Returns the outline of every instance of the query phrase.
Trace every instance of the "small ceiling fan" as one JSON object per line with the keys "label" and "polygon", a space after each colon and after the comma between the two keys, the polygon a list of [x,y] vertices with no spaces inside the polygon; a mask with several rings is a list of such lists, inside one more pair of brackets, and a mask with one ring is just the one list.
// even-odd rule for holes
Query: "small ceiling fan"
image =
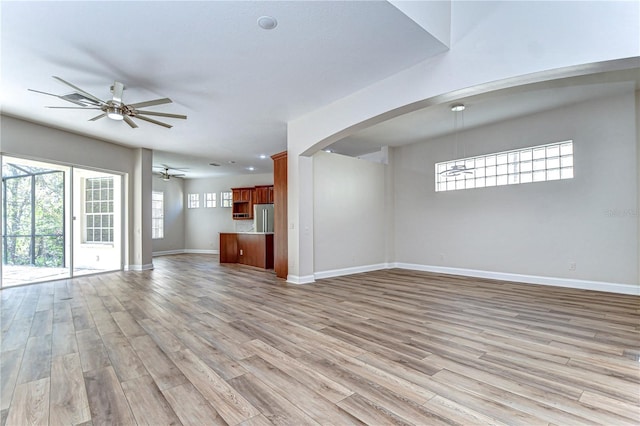
{"label": "small ceiling fan", "polygon": [[58,95],[31,89],[27,90],[55,97],[77,105],[73,107],[47,106],[47,108],[64,109],[75,109],[98,110],[103,112],[88,121],[95,121],[104,117],[119,121],[123,120],[132,128],[136,128],[139,126],[131,119],[134,118],[142,120],[168,128],[173,126],[146,116],[155,116],[171,118],[186,119],[186,115],[173,114],[137,109],[151,106],[172,103],[172,99],[164,98],[129,104],[123,103],[122,98],[125,87],[123,83],[115,81],[110,91],[113,93],[112,99],[105,101],[54,75],[53,78],[74,89],[76,91],[66,95]]}
{"label": "small ceiling fan", "polygon": [[168,181],[172,178],[179,177],[184,177],[185,175],[186,174],[175,173],[171,173],[168,171],[172,170],[181,171],[185,171],[188,169],[178,168],[173,168],[165,164],[160,165],[162,166],[154,166],[154,168],[162,169],[161,171],[153,172],[156,176],[157,175],[163,179],[164,181]]}

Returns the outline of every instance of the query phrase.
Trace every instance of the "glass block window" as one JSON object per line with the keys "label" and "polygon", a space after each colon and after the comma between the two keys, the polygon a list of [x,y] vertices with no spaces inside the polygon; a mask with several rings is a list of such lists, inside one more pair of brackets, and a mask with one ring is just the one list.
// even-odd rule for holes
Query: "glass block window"
{"label": "glass block window", "polygon": [[233,204],[232,191],[224,191],[222,192],[221,193],[221,207],[226,208],[231,208]]}
{"label": "glass block window", "polygon": [[152,193],[152,239],[162,239],[164,235],[164,192],[154,191]]}
{"label": "glass block window", "polygon": [[199,208],[200,206],[200,198],[198,193],[191,193],[187,195],[187,207],[190,208]]}
{"label": "glass block window", "polygon": [[85,242],[90,243],[112,243],[114,240],[114,205],[113,200],[114,196],[113,177],[101,177],[97,178],[85,178]]}
{"label": "glass block window", "polygon": [[573,141],[564,141],[556,143],[468,158],[443,162],[435,164],[435,192],[478,188],[565,179],[574,178],[573,159]]}
{"label": "glass block window", "polygon": [[204,208],[215,208],[217,205],[216,193],[205,193],[205,198],[204,200],[205,204]]}

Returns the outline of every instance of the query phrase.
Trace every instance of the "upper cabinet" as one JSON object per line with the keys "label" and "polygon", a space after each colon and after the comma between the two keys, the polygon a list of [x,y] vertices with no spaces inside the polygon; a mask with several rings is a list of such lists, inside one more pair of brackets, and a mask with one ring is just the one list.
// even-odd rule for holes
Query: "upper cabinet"
{"label": "upper cabinet", "polygon": [[233,206],[232,211],[233,219],[238,220],[246,220],[253,219],[253,204],[270,204],[274,202],[274,196],[273,185],[259,185],[261,186],[252,187],[232,188],[232,194]]}
{"label": "upper cabinet", "polygon": [[253,219],[253,196],[254,188],[244,187],[246,188],[232,188],[232,192],[233,206],[232,211],[233,219],[244,220]]}
{"label": "upper cabinet", "polygon": [[255,204],[271,204],[275,201],[273,199],[274,189],[273,185],[263,185],[255,187]]}

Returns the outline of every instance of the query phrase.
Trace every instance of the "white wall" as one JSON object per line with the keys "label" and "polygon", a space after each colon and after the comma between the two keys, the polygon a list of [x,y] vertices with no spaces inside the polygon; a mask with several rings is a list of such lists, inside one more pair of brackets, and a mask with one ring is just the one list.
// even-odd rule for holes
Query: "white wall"
{"label": "white wall", "polygon": [[[575,179],[567,180],[438,193],[434,192],[434,163],[456,158],[451,136],[399,148],[394,151],[396,259],[398,263],[451,267],[505,273],[638,285],[638,223],[635,217],[617,212],[636,211],[638,199],[636,140],[636,112],[634,93],[624,95],[578,104],[568,108],[549,111],[464,132],[459,137],[466,149],[466,156],[470,156],[572,139],[574,143]],[[569,271],[569,262],[576,262],[576,271]]]}
{"label": "white wall", "polygon": [[[247,231],[253,225],[253,221],[233,221],[231,208],[220,208],[220,191],[227,191],[235,187],[249,187],[257,185],[273,185],[273,174],[256,174],[200,179],[187,179],[184,184],[185,246],[185,251],[219,252],[219,232],[236,232]],[[188,193],[200,193],[201,207],[197,209],[186,209],[186,198]],[[204,192],[217,192],[217,207],[207,209],[203,207]]]}
{"label": "white wall", "polygon": [[153,191],[161,191],[164,195],[164,237],[161,239],[153,239],[153,254],[177,252],[183,252],[185,247],[185,221],[184,206],[185,202],[184,189],[184,180],[177,178],[165,181],[154,175],[152,183]]}
{"label": "white wall", "polygon": [[342,275],[346,272],[356,272],[383,267],[386,261],[386,232],[385,187],[385,165],[321,151],[313,155],[313,174],[314,186],[313,190],[314,226],[314,269],[316,277]]}

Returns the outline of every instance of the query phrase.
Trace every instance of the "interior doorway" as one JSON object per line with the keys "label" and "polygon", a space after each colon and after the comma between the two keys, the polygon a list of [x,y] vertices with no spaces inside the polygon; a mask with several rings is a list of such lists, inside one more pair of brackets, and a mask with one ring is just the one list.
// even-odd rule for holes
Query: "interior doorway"
{"label": "interior doorway", "polygon": [[122,269],[122,215],[122,179],[120,175],[13,157],[4,155],[2,159],[2,189],[1,210],[2,224],[0,286],[5,287],[69,278],[78,275]]}

